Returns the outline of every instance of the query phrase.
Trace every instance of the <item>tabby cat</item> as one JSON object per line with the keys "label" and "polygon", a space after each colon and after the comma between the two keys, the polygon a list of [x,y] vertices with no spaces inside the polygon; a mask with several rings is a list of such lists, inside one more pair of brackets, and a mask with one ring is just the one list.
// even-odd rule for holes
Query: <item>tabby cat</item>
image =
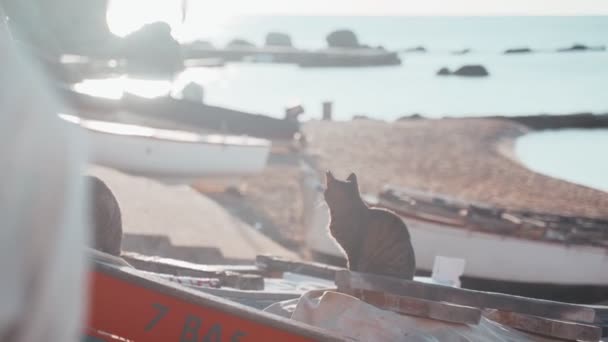
{"label": "tabby cat", "polygon": [[352,172],[346,181],[337,180],[329,170],[326,174],[326,188],[324,192],[324,196],[329,208],[330,216],[329,230],[330,234],[339,244],[346,255],[349,270],[358,272],[369,273],[406,279],[412,279],[415,271],[415,259],[414,252],[407,227],[397,215],[387,210],[368,207],[361,198],[356,175]]}

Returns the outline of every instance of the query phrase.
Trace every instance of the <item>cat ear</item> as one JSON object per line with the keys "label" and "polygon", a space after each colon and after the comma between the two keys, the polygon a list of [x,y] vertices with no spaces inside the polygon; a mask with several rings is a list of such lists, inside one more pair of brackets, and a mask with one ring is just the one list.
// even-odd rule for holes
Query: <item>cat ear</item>
{"label": "cat ear", "polygon": [[347,180],[351,183],[357,185],[357,177],[355,173],[351,173],[348,177]]}
{"label": "cat ear", "polygon": [[335,178],[331,172],[332,171],[327,170],[326,173],[326,185],[328,185],[332,182],[335,181]]}

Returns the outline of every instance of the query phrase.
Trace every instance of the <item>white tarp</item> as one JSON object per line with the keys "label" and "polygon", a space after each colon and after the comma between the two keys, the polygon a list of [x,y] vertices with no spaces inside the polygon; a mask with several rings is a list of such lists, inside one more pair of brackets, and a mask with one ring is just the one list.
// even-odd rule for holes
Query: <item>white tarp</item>
{"label": "white tarp", "polygon": [[424,342],[489,342],[554,341],[554,340],[528,334],[512,329],[490,320],[483,318],[478,325],[452,324],[418,317],[401,315],[390,311],[380,309],[351,296],[331,291],[312,291],[305,294],[299,299],[278,303],[269,307],[265,311],[288,317],[295,320],[325,329],[356,341],[393,342],[407,341]]}
{"label": "white tarp", "polygon": [[0,7],[0,179],[2,183],[0,187],[0,341],[22,342],[39,341],[81,341],[81,322],[84,318],[86,262],[84,251],[87,228],[83,217],[84,193],[82,171],[84,152],[83,143],[57,117],[57,108],[43,77],[23,54],[19,54],[8,32],[4,15]]}

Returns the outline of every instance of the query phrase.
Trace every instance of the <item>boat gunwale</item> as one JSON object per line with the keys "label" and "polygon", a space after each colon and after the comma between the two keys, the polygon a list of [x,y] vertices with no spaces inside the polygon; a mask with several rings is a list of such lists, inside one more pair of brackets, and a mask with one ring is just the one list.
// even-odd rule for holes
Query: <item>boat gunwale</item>
{"label": "boat gunwale", "polygon": [[382,205],[376,204],[375,207],[381,208],[393,211],[399,216],[408,219],[433,224],[446,229],[454,229],[462,231],[466,231],[471,234],[475,234],[491,236],[503,239],[511,239],[550,244],[559,246],[570,249],[578,249],[597,250],[604,251],[608,256],[608,248],[600,245],[577,243],[568,243],[557,240],[543,239],[536,239],[514,234],[502,234],[498,232],[493,232],[488,230],[478,229],[469,225],[451,225],[439,220],[426,219],[416,215],[407,213],[391,206]]}
{"label": "boat gunwale", "polygon": [[[513,232],[503,232],[477,227],[481,224],[468,220],[464,215],[461,222],[456,219],[422,211],[415,208],[405,209],[405,205],[398,203],[405,200],[395,200],[383,197],[381,193],[376,203],[370,203],[371,206],[387,209],[393,211],[400,216],[424,222],[428,222],[441,225],[446,228],[466,230],[470,232],[479,233],[507,238],[511,238],[523,240],[561,245],[570,248],[579,248],[584,247],[605,250],[608,254],[608,245],[605,245],[588,241],[579,241],[551,239],[544,236],[538,238],[522,235],[522,224],[513,224]],[[504,208],[490,208],[495,209],[503,210],[507,213],[522,219],[531,219],[523,216],[521,212],[515,211],[510,211]],[[558,217],[559,215],[529,212],[533,214],[553,216]],[[407,196],[416,200],[416,194],[409,194]],[[538,227],[536,228],[548,230],[556,228],[546,227]],[[470,205],[479,206],[476,202]],[[407,194],[404,190],[399,192]],[[541,220],[544,224],[548,221]],[[449,199],[447,203],[453,203]],[[458,205],[462,205],[466,202],[462,202]],[[573,225],[572,229],[578,228]],[[433,203],[425,203],[431,205]],[[420,211],[421,215],[416,211]],[[482,219],[487,219],[483,216]],[[572,217],[575,219],[579,217]],[[465,207],[460,209],[466,209]],[[584,217],[579,218],[584,219]]]}
{"label": "boat gunwale", "polygon": [[[63,119],[67,122],[77,125],[81,128],[94,133],[108,135],[117,137],[136,138],[146,139],[152,141],[159,141],[181,144],[208,145],[214,146],[229,147],[261,148],[266,149],[272,145],[269,140],[247,136],[243,136],[228,134],[203,134],[181,130],[165,129],[152,127],[141,125],[107,121],[101,120],[94,120],[78,117],[80,116],[68,114],[67,116],[75,117],[78,121]],[[96,122],[127,126],[131,126],[139,128],[149,129],[158,132],[168,132],[182,134],[195,135],[201,139],[197,140],[175,139],[168,137],[152,135],[120,133],[109,130],[96,128],[88,125],[93,122]],[[220,141],[211,141],[210,136],[216,136],[220,138]],[[242,140],[242,142],[236,142],[233,140]]]}

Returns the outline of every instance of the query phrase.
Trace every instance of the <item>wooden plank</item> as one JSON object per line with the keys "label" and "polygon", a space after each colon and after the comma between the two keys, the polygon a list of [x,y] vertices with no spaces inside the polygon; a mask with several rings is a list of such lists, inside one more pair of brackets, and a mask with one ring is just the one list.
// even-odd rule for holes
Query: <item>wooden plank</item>
{"label": "wooden plank", "polygon": [[341,337],[311,326],[278,317],[231,302],[218,297],[138,275],[136,271],[125,268],[118,268],[103,264],[95,264],[95,270],[91,273],[90,309],[87,326],[90,330],[117,336],[125,340],[154,342],[227,341],[345,341]]}
{"label": "wooden plank", "polygon": [[477,308],[463,306],[447,303],[435,302],[417,298],[394,295],[376,291],[353,289],[345,289],[344,292],[382,309],[388,310],[402,314],[410,315],[458,324],[466,324],[477,325],[480,321],[482,312]]}
{"label": "wooden plank", "polygon": [[593,308],[596,312],[596,324],[602,327],[602,336],[607,337],[608,337],[608,305],[589,305],[589,307]]}
{"label": "wooden plank", "polygon": [[338,271],[345,270],[344,268],[337,267],[324,264],[307,262],[293,261],[286,259],[272,256],[258,255],[256,258],[256,265],[260,268],[268,272],[289,272],[302,274],[325,279],[334,280]]}
{"label": "wooden plank", "polygon": [[253,274],[242,274],[234,272],[226,272],[223,280],[222,285],[238,289],[245,290],[264,290],[264,279],[262,276]]}
{"label": "wooden plank", "polygon": [[495,310],[485,310],[483,316],[494,321],[513,328],[527,332],[545,336],[567,340],[596,342],[601,339],[601,328],[591,325],[555,320],[518,313]]}
{"label": "wooden plank", "polygon": [[214,278],[219,279],[221,286],[225,286],[243,290],[264,290],[264,278],[260,275],[261,271],[254,265],[240,265],[232,266],[228,265],[224,266],[220,265],[200,265],[178,260],[164,258],[144,256],[136,253],[123,253],[122,258],[127,260],[139,269],[145,270],[150,272],[180,276],[184,276],[204,278]]}
{"label": "wooden plank", "polygon": [[555,319],[587,323],[595,323],[595,309],[579,305],[529,298],[517,296],[464,289],[404,280],[388,277],[351,272],[347,270],[337,272],[335,281],[339,289],[346,288],[361,289],[377,291],[383,291],[398,295],[418,298],[440,302],[446,302],[466,306],[488,309],[496,309],[527,314]]}
{"label": "wooden plank", "polygon": [[156,256],[150,256],[132,252],[123,252],[121,257],[137,268],[151,272],[171,274],[179,276],[208,277],[212,277],[228,271],[240,273],[253,274],[260,274],[260,270],[253,264],[245,265],[215,265],[199,264],[181,260]]}

